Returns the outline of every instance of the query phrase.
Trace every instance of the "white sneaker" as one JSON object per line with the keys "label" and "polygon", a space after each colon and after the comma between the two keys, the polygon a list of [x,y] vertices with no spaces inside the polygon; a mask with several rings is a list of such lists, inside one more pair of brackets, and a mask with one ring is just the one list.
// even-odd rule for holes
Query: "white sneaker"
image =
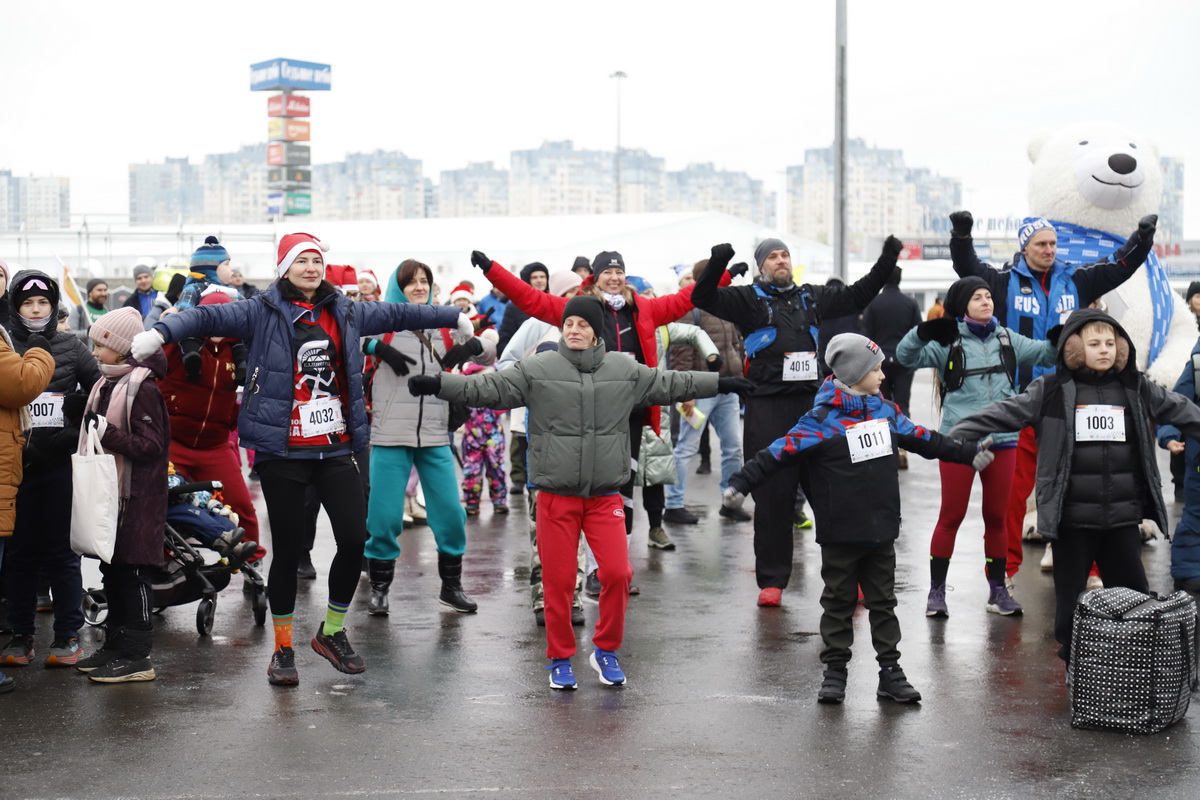
{"label": "white sneaker", "polygon": [[1052,543],[1047,542],[1044,554],[1040,562],[1040,568],[1042,572],[1053,572],[1053,558]]}

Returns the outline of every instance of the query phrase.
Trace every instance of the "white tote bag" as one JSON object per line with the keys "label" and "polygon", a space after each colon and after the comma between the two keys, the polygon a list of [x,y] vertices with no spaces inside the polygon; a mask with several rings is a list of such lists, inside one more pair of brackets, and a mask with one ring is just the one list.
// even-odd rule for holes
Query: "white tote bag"
{"label": "white tote bag", "polygon": [[77,453],[72,455],[73,498],[71,528],[71,547],[77,554],[97,557],[104,562],[110,564],[115,547],[119,508],[118,474],[114,455],[105,453],[100,442],[102,432],[93,421],[81,435]]}

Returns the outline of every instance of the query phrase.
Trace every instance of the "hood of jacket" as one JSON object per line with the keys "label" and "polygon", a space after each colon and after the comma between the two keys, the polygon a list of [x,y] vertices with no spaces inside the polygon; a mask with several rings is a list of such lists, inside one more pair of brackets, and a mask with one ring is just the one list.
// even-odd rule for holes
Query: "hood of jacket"
{"label": "hood of jacket", "polygon": [[1084,347],[1080,331],[1090,322],[1102,322],[1112,326],[1116,334],[1117,352],[1112,370],[1116,374],[1122,377],[1136,377],[1136,353],[1127,333],[1119,323],[1107,314],[1097,309],[1085,308],[1072,312],[1063,326],[1058,342],[1057,366],[1060,371],[1074,371],[1084,367]]}
{"label": "hood of jacket", "polygon": [[856,395],[848,393],[837,386],[833,377],[829,376],[822,382],[814,399],[814,406],[823,405],[832,407],[842,416],[859,417],[865,419],[871,419],[875,413],[883,409],[884,400],[881,395]]}

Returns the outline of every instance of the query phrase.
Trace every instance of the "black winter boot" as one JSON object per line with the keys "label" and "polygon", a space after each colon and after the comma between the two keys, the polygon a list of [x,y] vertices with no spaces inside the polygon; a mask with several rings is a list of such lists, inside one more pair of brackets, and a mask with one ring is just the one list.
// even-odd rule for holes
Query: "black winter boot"
{"label": "black winter boot", "polygon": [[844,700],[848,675],[846,662],[830,662],[825,665],[822,684],[818,692],[818,702],[824,704],[841,704]]}
{"label": "black winter boot", "polygon": [[389,612],[388,592],[394,577],[395,560],[382,560],[370,559],[368,563],[368,569],[371,591],[367,614],[374,616],[387,616]]}
{"label": "black winter boot", "polygon": [[149,657],[152,648],[154,632],[153,628],[142,630],[125,627],[120,640],[120,655],[108,663],[91,671],[88,677],[93,681],[104,683],[151,681],[155,679],[156,673]]}
{"label": "black winter boot", "polygon": [[439,601],[459,612],[470,613],[477,611],[477,606],[464,591],[461,584],[462,566],[462,556],[451,556],[438,552],[438,566],[442,584]]}
{"label": "black winter boot", "polygon": [[921,695],[908,681],[902,669],[897,665],[883,666],[879,673],[879,685],[877,691],[877,697],[891,699],[899,703],[917,703],[921,701]]}

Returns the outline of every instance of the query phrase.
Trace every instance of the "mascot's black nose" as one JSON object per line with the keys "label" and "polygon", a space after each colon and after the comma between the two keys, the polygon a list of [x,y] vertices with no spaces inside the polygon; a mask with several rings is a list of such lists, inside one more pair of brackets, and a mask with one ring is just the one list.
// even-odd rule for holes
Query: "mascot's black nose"
{"label": "mascot's black nose", "polygon": [[1137,162],[1135,158],[1123,153],[1118,153],[1109,157],[1108,164],[1113,171],[1124,176],[1131,173],[1137,168]]}

